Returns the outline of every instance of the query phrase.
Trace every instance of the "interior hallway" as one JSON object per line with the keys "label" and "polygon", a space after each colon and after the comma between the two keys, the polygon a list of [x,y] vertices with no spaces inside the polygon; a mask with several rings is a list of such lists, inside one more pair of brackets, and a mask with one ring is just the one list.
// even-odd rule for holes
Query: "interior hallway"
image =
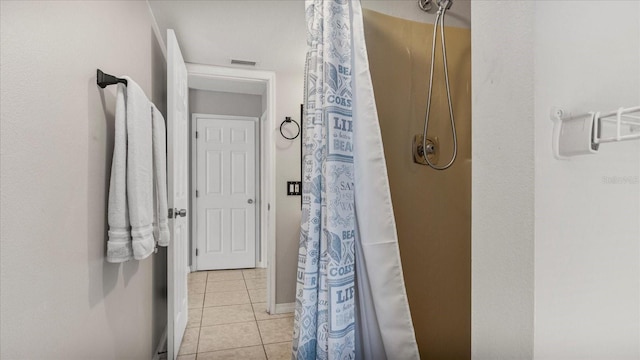
{"label": "interior hallway", "polygon": [[178,358],[179,360],[230,359],[267,359],[271,360],[290,359],[293,321],[293,313],[270,315],[266,312],[266,269],[249,269],[245,270],[227,270],[196,272],[189,274],[189,320]]}

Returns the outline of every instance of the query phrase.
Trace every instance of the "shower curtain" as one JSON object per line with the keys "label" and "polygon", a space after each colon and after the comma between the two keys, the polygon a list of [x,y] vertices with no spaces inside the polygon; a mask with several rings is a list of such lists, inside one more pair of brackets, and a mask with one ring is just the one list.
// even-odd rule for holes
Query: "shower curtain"
{"label": "shower curtain", "polygon": [[403,278],[382,142],[368,65],[360,0],[306,0],[305,5],[309,48],[307,56],[305,83],[305,117],[303,133],[303,203],[298,263],[295,318],[292,350],[294,359],[419,359]]}

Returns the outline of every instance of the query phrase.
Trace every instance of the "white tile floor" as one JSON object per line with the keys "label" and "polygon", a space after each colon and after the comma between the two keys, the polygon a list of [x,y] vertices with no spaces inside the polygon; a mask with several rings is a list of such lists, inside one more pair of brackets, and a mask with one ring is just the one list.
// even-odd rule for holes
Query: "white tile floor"
{"label": "white tile floor", "polygon": [[241,359],[248,360],[259,359],[278,360],[291,358],[291,344],[293,321],[293,313],[277,315],[269,315],[266,311],[266,269],[250,269],[246,270],[226,270],[190,273],[189,278],[189,320],[178,358],[179,360],[228,359]]}

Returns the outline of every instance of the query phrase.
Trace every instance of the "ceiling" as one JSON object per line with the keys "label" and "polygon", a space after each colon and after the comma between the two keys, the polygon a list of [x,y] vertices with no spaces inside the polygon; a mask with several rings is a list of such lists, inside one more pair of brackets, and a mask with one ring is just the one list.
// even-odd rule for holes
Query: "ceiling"
{"label": "ceiling", "polygon": [[149,1],[149,2],[161,32],[166,39],[166,29],[175,30],[185,61],[191,63],[228,66],[235,66],[230,64],[231,59],[247,60],[257,62],[256,67],[238,66],[244,68],[255,68],[283,72],[303,72],[306,49],[306,30],[303,1],[271,1],[267,0],[253,1],[244,0],[226,1]]}
{"label": "ceiling", "polygon": [[[231,59],[245,60],[258,62],[255,67],[239,66],[245,68],[253,68],[281,72],[300,73],[304,71],[304,62],[306,51],[306,33],[304,1],[300,0],[212,0],[208,1],[148,0],[166,44],[166,29],[174,29],[186,62],[200,64],[235,66],[230,64]],[[422,12],[417,7],[417,0],[362,0],[362,7],[416,21],[432,22],[435,15]],[[453,8],[447,14],[447,25],[462,27],[469,27],[469,0],[455,0]]]}

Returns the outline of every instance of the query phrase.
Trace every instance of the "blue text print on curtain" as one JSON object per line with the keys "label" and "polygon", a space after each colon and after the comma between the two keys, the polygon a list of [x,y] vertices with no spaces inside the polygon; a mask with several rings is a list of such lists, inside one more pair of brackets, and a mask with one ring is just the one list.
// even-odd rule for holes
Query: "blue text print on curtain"
{"label": "blue text print on curtain", "polygon": [[355,229],[352,102],[350,10],[347,0],[306,0],[306,11],[309,50],[307,56],[305,84],[305,115],[303,167],[303,205],[298,267],[293,352],[295,359],[355,359],[355,254],[354,241]]}

